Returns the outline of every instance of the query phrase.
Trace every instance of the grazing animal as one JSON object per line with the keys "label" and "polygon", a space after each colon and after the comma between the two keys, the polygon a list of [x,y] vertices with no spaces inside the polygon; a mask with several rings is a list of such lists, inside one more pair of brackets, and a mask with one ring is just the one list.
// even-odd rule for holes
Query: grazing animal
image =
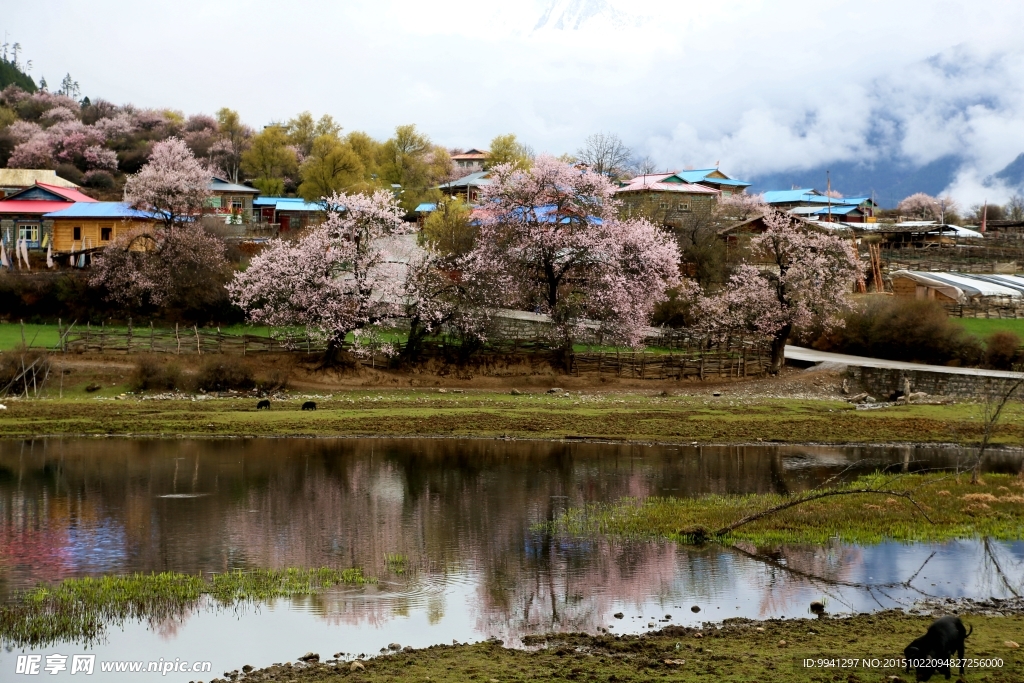
{"label": "grazing animal", "polygon": [[307,401],[302,404],[301,410],[306,411],[315,411],[317,408],[316,403],[312,401]]}
{"label": "grazing animal", "polygon": [[[903,652],[907,661],[906,673],[910,672],[911,660],[945,660],[951,658],[955,651],[959,659],[963,660],[965,651],[965,641],[973,631],[973,627],[968,631],[958,616],[948,615],[935,620],[929,627],[926,634],[914,640]],[[951,672],[949,666],[931,667],[922,665],[916,667],[916,681],[929,681],[934,673],[942,673],[947,681],[951,678]],[[960,676],[964,676],[964,667],[961,661]]]}
{"label": "grazing animal", "polygon": [[265,410],[263,409],[269,410],[271,407],[269,400],[264,399],[259,401],[257,405],[257,410]]}

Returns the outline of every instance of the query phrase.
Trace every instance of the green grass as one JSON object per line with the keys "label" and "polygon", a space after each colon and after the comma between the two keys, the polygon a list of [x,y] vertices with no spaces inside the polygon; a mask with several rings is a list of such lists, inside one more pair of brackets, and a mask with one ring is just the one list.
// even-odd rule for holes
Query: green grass
{"label": "green grass", "polygon": [[102,635],[108,626],[132,620],[158,621],[182,616],[198,607],[205,595],[222,605],[229,606],[244,603],[256,604],[282,597],[317,594],[339,585],[361,585],[374,580],[365,578],[360,569],[290,569],[235,571],[222,574],[199,576],[169,572],[95,578],[67,579],[55,587],[41,586],[16,596],[14,600],[0,607],[0,642],[18,647],[29,646],[37,647],[58,642],[91,642]]}
{"label": "green grass", "polygon": [[[942,474],[868,475],[834,489],[839,492],[865,488],[911,494],[913,501],[888,494],[839,495],[804,503],[740,527],[721,540],[749,542],[761,547],[784,543],[823,544],[835,538],[850,543],[867,544],[887,541],[910,542],[937,542],[965,538],[989,537],[1001,540],[1024,540],[1024,479],[1009,475],[989,474],[977,485],[970,484],[970,475]],[[631,499],[570,509],[557,518],[552,527],[558,532],[573,535],[605,534],[633,538],[660,538],[688,542],[756,513],[795,499],[775,494],[717,495],[689,498],[669,498]]]}
{"label": "green grass", "polygon": [[[20,347],[23,343],[24,332],[24,343],[31,347],[38,348],[55,348],[59,341],[58,328],[56,324],[21,324],[17,322],[8,322],[0,321],[0,351],[9,350]],[[264,326],[236,325],[220,327],[222,333],[233,336],[250,335],[268,337],[272,331],[284,331]],[[126,324],[117,326],[106,326],[107,331],[124,333],[128,330]],[[135,331],[138,335],[144,336],[149,324],[142,327],[136,327]],[[204,332],[216,331],[204,328]],[[97,330],[97,325],[92,327]]]}
{"label": "green grass", "polygon": [[950,320],[962,326],[970,333],[983,339],[998,331],[1007,331],[1012,332],[1024,339],[1024,319],[992,319],[970,318],[950,318]]}
{"label": "green grass", "polygon": [[[753,399],[701,396],[659,396],[626,393],[554,395],[537,392],[514,396],[504,392],[471,390],[456,394],[427,389],[339,391],[317,399],[317,412],[301,412],[302,393],[289,400],[273,400],[271,410],[256,412],[256,398],[142,401],[131,395],[115,402],[109,398],[126,390],[126,385],[106,386],[97,395],[85,393],[85,384],[65,384],[65,399],[55,399],[56,389],[50,386],[47,399],[8,401],[0,419],[0,437],[32,437],[43,435],[332,436],[428,436],[545,438],[583,437],[685,443],[802,443],[977,442],[981,434],[981,406],[973,404],[900,406],[862,412],[842,401],[762,398]],[[1024,445],[1024,405],[1012,404],[1004,413],[993,441],[999,444]]]}
{"label": "green grass", "polygon": [[[520,642],[500,644],[492,641],[469,645],[443,645],[364,660],[357,666],[349,662],[329,660],[309,667],[275,666],[248,674],[255,680],[302,683],[348,680],[375,683],[398,681],[444,681],[450,683],[589,681],[631,683],[670,682],[785,683],[911,681],[914,675],[905,673],[897,661],[907,644],[925,632],[934,617],[887,611],[838,619],[797,619],[754,621],[729,618],[719,628],[710,624],[700,629],[666,625],[660,632],[631,636],[598,635],[560,634],[524,637],[534,649],[514,649]],[[994,616],[978,614],[962,617],[974,629],[967,643],[967,657],[1002,660],[1002,667],[969,670],[968,680],[979,683],[1007,683],[1024,680],[1024,655],[1005,641],[1024,642],[1024,616]],[[803,667],[804,658],[879,658],[878,664],[827,670]],[[608,616],[606,625],[623,623]],[[944,680],[937,674],[932,681]]]}

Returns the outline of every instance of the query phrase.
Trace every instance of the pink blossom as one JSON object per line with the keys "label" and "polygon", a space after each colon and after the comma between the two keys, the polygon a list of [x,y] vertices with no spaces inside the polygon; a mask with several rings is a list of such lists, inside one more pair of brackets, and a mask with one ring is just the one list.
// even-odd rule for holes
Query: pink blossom
{"label": "pink blossom", "polygon": [[116,171],[118,166],[118,159],[115,152],[98,145],[94,145],[85,149],[82,156],[87,168],[91,170],[103,170]]}
{"label": "pink blossom", "polygon": [[589,320],[597,323],[604,334],[635,347],[641,343],[654,306],[664,298],[666,289],[678,283],[679,250],[669,235],[644,219],[619,220],[613,185],[606,177],[568,164],[548,156],[540,156],[528,171],[509,164],[496,166],[491,173],[492,184],[483,190],[482,208],[475,215],[482,221],[479,239],[466,267],[467,277],[488,282],[504,306],[547,313],[555,323],[555,330],[566,349]]}
{"label": "pink blossom", "polygon": [[237,274],[228,286],[230,296],[252,322],[274,326],[303,325],[310,334],[326,340],[337,348],[348,334],[359,330],[357,345],[369,343],[372,337],[368,330],[398,314],[403,278],[401,266],[389,257],[388,241],[411,230],[402,219],[402,211],[390,192],[380,190],[369,196],[361,194],[337,194],[325,199],[329,215],[324,223],[310,228],[296,241],[275,240],[262,252],[254,257],[246,270]]}
{"label": "pink blossom", "polygon": [[40,118],[46,124],[52,124],[73,121],[78,121],[79,117],[78,112],[65,106],[58,106],[44,112]]}
{"label": "pink blossom", "polygon": [[8,160],[7,167],[12,168],[44,169],[52,168],[56,165],[53,154],[53,145],[50,137],[44,133],[38,133],[30,139],[16,146]]}
{"label": "pink blossom", "polygon": [[99,119],[93,126],[105,139],[114,139],[126,137],[134,132],[138,129],[136,125],[134,117],[130,114],[125,112],[121,112],[112,117]]}
{"label": "pink blossom", "polygon": [[784,346],[792,330],[817,325],[827,331],[844,324],[842,315],[850,309],[852,285],[861,269],[850,239],[801,228],[790,216],[770,208],[765,214],[766,231],[751,240],[751,252],[763,260],[760,265],[744,264],[738,267],[719,294],[701,298],[698,304],[702,326],[706,331],[721,335],[750,333],[772,338],[773,371],[778,372],[784,359]]}
{"label": "pink blossom", "polygon": [[43,131],[42,127],[37,123],[28,121],[18,120],[7,127],[6,131],[8,136],[16,143],[21,143],[27,141]]}
{"label": "pink blossom", "polygon": [[226,279],[229,268],[225,255],[225,246],[222,240],[206,232],[197,224],[178,226],[175,230],[140,228],[123,233],[94,260],[90,281],[91,285],[104,287],[109,299],[131,307],[169,304],[184,308],[193,307],[210,297]]}
{"label": "pink blossom", "polygon": [[125,185],[124,200],[136,208],[160,214],[167,227],[197,220],[210,193],[208,187],[210,180],[209,171],[193,154],[182,140],[173,137],[155,144],[148,163],[136,174],[129,176]]}

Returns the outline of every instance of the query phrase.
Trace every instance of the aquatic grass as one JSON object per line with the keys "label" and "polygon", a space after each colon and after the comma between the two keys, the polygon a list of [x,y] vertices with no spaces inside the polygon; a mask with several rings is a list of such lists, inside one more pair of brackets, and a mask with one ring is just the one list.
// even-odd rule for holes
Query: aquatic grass
{"label": "aquatic grass", "polygon": [[394,574],[401,575],[406,573],[408,564],[408,559],[404,554],[390,553],[385,553],[385,565],[387,570]]}
{"label": "aquatic grass", "polygon": [[[871,488],[909,493],[932,522],[907,498],[881,494],[839,495],[802,504],[745,525],[723,536],[721,540],[749,542],[759,547],[788,543],[801,544],[824,544],[834,539],[849,543],[874,544],[887,541],[910,542],[931,542],[984,537],[1005,540],[1024,540],[1024,479],[1009,475],[987,474],[979,485],[970,485],[970,474],[936,473],[895,475],[876,472],[837,487],[836,491]],[[747,515],[791,501],[794,497],[776,494],[712,495],[689,498],[624,499],[612,504],[593,504],[566,510],[550,526],[557,533],[576,536],[607,535],[630,538],[660,538],[690,543],[704,538]]]}
{"label": "aquatic grass", "polygon": [[169,619],[179,619],[199,607],[203,598],[207,596],[221,606],[262,603],[281,597],[317,594],[340,585],[359,585],[374,583],[375,579],[365,577],[360,569],[302,568],[237,570],[220,574],[192,575],[173,572],[68,579],[55,586],[40,586],[17,595],[11,602],[0,607],[0,642],[18,647],[27,646],[36,647],[66,641],[89,643],[100,638],[109,624],[119,625],[129,621],[156,623]]}

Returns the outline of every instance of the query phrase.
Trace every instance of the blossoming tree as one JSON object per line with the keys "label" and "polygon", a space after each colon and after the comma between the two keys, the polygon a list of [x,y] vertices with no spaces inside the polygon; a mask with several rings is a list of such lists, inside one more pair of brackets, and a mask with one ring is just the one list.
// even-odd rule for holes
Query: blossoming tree
{"label": "blossoming tree", "polygon": [[210,173],[180,139],[171,138],[155,145],[149,162],[126,182],[124,198],[134,208],[158,218],[157,228],[139,228],[122,233],[94,261],[90,283],[105,289],[107,298],[135,308],[154,306],[170,307],[182,311],[195,310],[214,303],[224,295],[222,287],[230,273],[223,241],[203,229],[200,219],[208,191]]}
{"label": "blossoming tree", "polygon": [[468,260],[467,276],[488,282],[503,306],[549,314],[565,351],[570,350],[573,339],[589,321],[597,323],[601,331],[613,340],[633,346],[641,345],[654,306],[664,298],[666,289],[678,283],[679,250],[670,236],[644,219],[619,219],[613,185],[606,177],[542,155],[528,171],[509,163],[496,166],[491,173],[492,184],[483,191],[479,236]]}
{"label": "blossoming tree", "polygon": [[401,236],[412,231],[402,219],[403,213],[390,191],[378,190],[371,195],[355,194],[335,194],[325,200],[329,214],[326,221],[309,229],[296,241],[273,240],[263,252],[254,257],[245,271],[236,273],[228,288],[232,301],[246,312],[252,322],[274,326],[304,326],[310,335],[328,342],[328,360],[332,360],[349,333],[355,333],[357,345],[371,335],[375,327],[385,323],[400,312],[408,259],[404,254]]}
{"label": "blossoming tree", "polygon": [[150,212],[158,216],[167,230],[187,225],[194,226],[201,215],[210,193],[209,186],[212,173],[192,152],[182,140],[173,137],[154,145],[148,162],[138,173],[129,177],[125,183],[124,200],[137,209]]}
{"label": "blossoming tree", "polygon": [[760,257],[760,265],[745,263],[736,269],[720,293],[700,299],[702,325],[707,331],[721,333],[753,332],[771,338],[771,373],[778,374],[785,359],[785,344],[793,329],[819,325],[826,330],[843,325],[842,314],[850,309],[852,287],[860,268],[857,256],[849,240],[842,237],[801,228],[791,216],[769,208],[764,217],[766,231],[751,240],[751,253]]}

